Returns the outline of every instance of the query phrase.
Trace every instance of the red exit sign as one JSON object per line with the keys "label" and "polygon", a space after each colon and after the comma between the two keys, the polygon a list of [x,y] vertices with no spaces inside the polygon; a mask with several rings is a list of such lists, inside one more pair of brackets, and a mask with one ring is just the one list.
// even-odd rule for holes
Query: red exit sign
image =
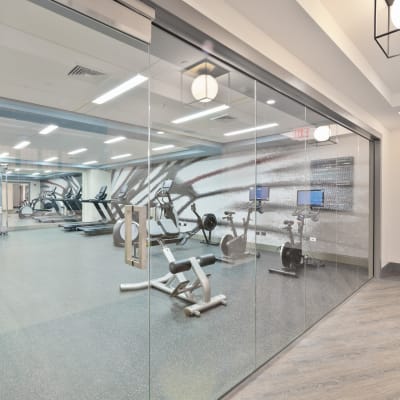
{"label": "red exit sign", "polygon": [[308,139],[310,136],[310,128],[306,127],[307,128],[298,128],[294,130],[294,138],[297,139]]}

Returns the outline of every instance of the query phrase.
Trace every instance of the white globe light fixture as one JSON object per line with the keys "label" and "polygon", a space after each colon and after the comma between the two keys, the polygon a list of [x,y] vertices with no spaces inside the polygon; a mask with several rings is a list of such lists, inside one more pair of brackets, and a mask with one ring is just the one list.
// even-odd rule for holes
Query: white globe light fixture
{"label": "white globe light fixture", "polygon": [[314,137],[317,142],[322,142],[330,140],[331,134],[330,126],[326,125],[323,126],[320,126],[315,129],[314,132]]}
{"label": "white globe light fixture", "polygon": [[207,74],[201,74],[194,79],[192,83],[191,89],[193,97],[197,100],[205,103],[214,100],[218,93],[218,83],[216,79],[212,76]]}
{"label": "white globe light fixture", "polygon": [[396,29],[400,29],[400,2],[399,0],[395,0],[393,4],[390,8],[390,15],[392,23]]}

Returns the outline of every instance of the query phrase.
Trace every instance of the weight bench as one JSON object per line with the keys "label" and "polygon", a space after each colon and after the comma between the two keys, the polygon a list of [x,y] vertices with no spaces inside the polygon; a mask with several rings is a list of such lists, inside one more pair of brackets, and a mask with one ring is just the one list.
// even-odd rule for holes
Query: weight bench
{"label": "weight bench", "polygon": [[[216,262],[216,258],[214,254],[209,254],[198,257],[192,257],[180,260],[176,260],[171,250],[164,244],[180,240],[179,230],[171,219],[161,219],[157,221],[153,220],[147,220],[147,229],[150,245],[160,245],[169,264],[169,272],[165,275],[157,279],[131,284],[120,284],[120,292],[129,291],[142,290],[150,287],[156,289],[187,302],[192,304],[185,307],[184,311],[187,316],[200,316],[201,312],[220,305],[226,305],[226,296],[222,294],[211,297],[211,288],[209,279],[210,275],[204,272],[203,267],[212,265]],[[192,282],[184,276],[184,272],[193,270],[195,278]],[[194,295],[197,289],[202,291],[202,297]]]}

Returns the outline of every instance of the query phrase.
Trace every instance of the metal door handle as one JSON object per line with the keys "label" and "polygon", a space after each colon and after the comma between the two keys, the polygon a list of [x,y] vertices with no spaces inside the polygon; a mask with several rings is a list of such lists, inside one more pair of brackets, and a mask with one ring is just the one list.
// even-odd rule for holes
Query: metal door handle
{"label": "metal door handle", "polygon": [[[126,205],[125,208],[125,263],[132,266],[136,267],[140,269],[147,269],[147,227],[146,229],[147,221],[147,206],[140,206]],[[132,255],[132,216],[134,212],[137,212],[139,216],[138,229],[139,233],[138,238],[138,242],[133,245],[137,246],[139,254]]]}

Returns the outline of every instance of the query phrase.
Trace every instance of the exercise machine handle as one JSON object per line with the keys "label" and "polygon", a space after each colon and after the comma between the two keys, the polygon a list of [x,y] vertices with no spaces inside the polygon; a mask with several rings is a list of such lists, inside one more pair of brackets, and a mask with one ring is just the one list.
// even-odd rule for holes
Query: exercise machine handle
{"label": "exercise machine handle", "polygon": [[[169,264],[169,268],[171,273],[176,274],[178,273],[187,271],[191,269],[192,265],[191,259],[187,257],[187,259],[178,260]],[[216,258],[214,254],[209,254],[201,256],[197,259],[197,260],[200,266],[203,267],[205,266],[214,264],[216,262]]]}

